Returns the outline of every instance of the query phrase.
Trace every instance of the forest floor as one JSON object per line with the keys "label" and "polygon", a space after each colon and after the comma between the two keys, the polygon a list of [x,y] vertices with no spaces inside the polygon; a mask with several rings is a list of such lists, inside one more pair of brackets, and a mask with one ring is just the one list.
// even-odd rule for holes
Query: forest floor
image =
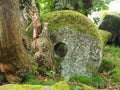
{"label": "forest floor", "polygon": [[[32,75],[29,75],[27,76],[22,84],[23,85],[38,85],[40,86],[36,87],[37,88],[41,87],[40,85],[44,86],[47,86],[54,87],[54,85],[60,86],[58,85],[61,84],[61,89],[53,89],[51,90],[69,90],[67,86],[67,84],[70,88],[70,90],[120,90],[120,47],[112,46],[107,45],[107,46],[104,47],[103,54],[103,58],[102,63],[98,71],[93,74],[93,75],[89,77],[85,76],[74,76],[70,78],[56,78],[54,72],[52,72],[48,73],[47,77],[40,77],[39,75],[39,79],[31,76]],[[63,87],[63,84],[65,84],[65,87]],[[5,89],[2,89],[1,88],[1,86],[0,89],[0,90],[3,90]],[[3,79],[1,78],[0,78],[1,81]],[[8,87],[12,87],[10,86],[5,86]],[[66,86],[66,89],[62,89],[63,88],[65,88]],[[9,89],[7,90],[11,90],[13,89]],[[21,89],[19,90],[23,90],[25,89]],[[37,90],[39,89],[35,89],[33,90]],[[61,83],[59,83],[60,81]],[[57,82],[58,84],[56,84]],[[16,85],[15,87],[17,87]],[[28,86],[24,86],[26,87]],[[32,87],[34,86],[30,86]],[[31,88],[30,90],[32,90]],[[3,88],[5,87],[2,87]]]}
{"label": "forest floor", "polygon": [[50,73],[48,73],[48,77],[50,78],[45,78],[38,80],[40,81],[33,79],[35,80],[31,79],[26,80],[26,82],[24,83],[31,84],[35,84],[48,85],[50,86],[58,82],[62,81],[66,81],[70,87],[70,90],[120,90],[120,47],[112,46],[107,45],[107,46],[104,47],[103,54],[103,58],[102,63],[98,71],[93,74],[94,75],[90,77],[82,76],[76,76],[69,78],[56,78],[55,79],[54,74]]}

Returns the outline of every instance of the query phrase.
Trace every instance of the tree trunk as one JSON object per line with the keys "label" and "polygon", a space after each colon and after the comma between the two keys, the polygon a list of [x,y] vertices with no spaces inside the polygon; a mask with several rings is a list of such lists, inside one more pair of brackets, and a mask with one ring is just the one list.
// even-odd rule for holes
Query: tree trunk
{"label": "tree trunk", "polygon": [[19,5],[19,0],[0,0],[0,66],[1,72],[5,74],[7,81],[11,83],[20,82],[26,74],[28,70],[29,64],[27,52],[25,50],[22,43],[22,40],[20,32],[21,26],[20,20]]}
{"label": "tree trunk", "polygon": [[35,0],[32,0],[32,5],[33,9],[31,13],[32,13],[33,29],[33,37],[32,46],[35,54],[34,56],[38,64],[38,67],[43,69],[39,72],[41,74],[39,75],[46,76],[47,73],[51,71],[57,72],[56,71],[56,65],[54,57],[54,51],[53,46],[51,41],[47,30],[48,24],[49,23],[45,22],[44,21],[43,30],[41,30],[41,26],[40,17],[39,17],[37,8],[35,4]]}

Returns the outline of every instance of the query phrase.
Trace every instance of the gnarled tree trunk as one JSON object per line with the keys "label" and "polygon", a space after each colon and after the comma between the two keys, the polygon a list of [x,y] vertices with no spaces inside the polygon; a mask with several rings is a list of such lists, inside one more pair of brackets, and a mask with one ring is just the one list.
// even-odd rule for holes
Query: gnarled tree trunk
{"label": "gnarled tree trunk", "polygon": [[22,79],[26,74],[28,70],[29,64],[28,60],[28,56],[24,48],[22,43],[22,39],[20,34],[21,24],[19,20],[20,20],[19,5],[19,0],[0,0],[0,67],[1,73],[2,71],[5,75],[8,82],[12,83],[16,82],[20,82]]}
{"label": "gnarled tree trunk", "polygon": [[41,30],[41,24],[40,19],[38,13],[38,11],[35,4],[35,0],[32,0],[32,5],[33,9],[31,13],[32,13],[33,29],[33,36],[32,47],[34,51],[35,55],[34,55],[36,60],[38,64],[38,67],[42,69],[39,73],[41,74],[39,75],[45,76],[48,72],[52,71],[56,72],[56,65],[54,57],[54,51],[53,46],[51,41],[47,30],[48,24],[49,23],[45,22],[44,21],[43,30]]}

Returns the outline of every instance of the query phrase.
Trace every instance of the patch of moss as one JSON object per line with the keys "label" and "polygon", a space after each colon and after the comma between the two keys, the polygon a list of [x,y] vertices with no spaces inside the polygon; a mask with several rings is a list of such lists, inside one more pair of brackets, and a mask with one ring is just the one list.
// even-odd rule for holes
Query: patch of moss
{"label": "patch of moss", "polygon": [[74,11],[66,10],[62,10],[64,11],[58,11],[50,12],[41,16],[41,21],[43,22],[47,22],[49,23],[49,27],[48,28],[49,32],[51,32],[55,30],[58,30],[60,28],[67,27],[72,28],[76,31],[80,33],[88,34],[89,35],[100,41],[100,45],[104,45],[103,44],[101,40],[101,37],[96,26],[94,25],[92,21],[82,14]]}
{"label": "patch of moss", "polygon": [[40,83],[40,81],[36,78],[32,78],[34,77],[30,78],[26,78],[24,82],[26,84],[35,85],[39,85]]}
{"label": "patch of moss", "polygon": [[57,83],[57,81],[50,79],[52,80],[44,81],[40,81],[40,84],[43,85],[50,85],[50,86],[56,83]]}
{"label": "patch of moss", "polygon": [[72,86],[71,85],[70,90],[83,90],[81,86],[75,85],[77,86]]}
{"label": "patch of moss", "polygon": [[[24,85],[20,84],[5,84],[7,85],[0,86],[0,90],[47,90],[43,88],[46,86],[40,85],[28,85],[22,84]],[[47,86],[51,89],[49,90],[70,90],[69,86],[68,86],[67,82],[63,81],[59,82],[49,87],[50,86]]]}
{"label": "patch of moss", "polygon": [[82,90],[94,90],[96,89],[90,86],[88,86],[84,84],[82,87]]}
{"label": "patch of moss", "polygon": [[70,90],[69,85],[68,86],[67,82],[63,81],[60,82],[55,84],[51,86],[51,90]]}
{"label": "patch of moss", "polygon": [[8,84],[6,85],[0,86],[0,90],[42,90],[42,87],[44,86],[40,85],[26,85],[12,84]]}
{"label": "patch of moss", "polygon": [[104,45],[105,47],[105,45],[110,38],[111,38],[112,34],[110,32],[103,30],[98,29],[100,30],[98,31],[102,37],[102,40]]}
{"label": "patch of moss", "polygon": [[70,88],[70,90],[97,90],[93,87],[82,83],[75,82],[69,82]]}

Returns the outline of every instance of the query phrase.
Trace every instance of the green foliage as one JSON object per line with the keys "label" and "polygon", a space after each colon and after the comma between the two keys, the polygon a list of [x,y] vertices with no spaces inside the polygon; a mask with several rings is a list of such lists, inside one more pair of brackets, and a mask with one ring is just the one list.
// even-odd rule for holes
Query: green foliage
{"label": "green foliage", "polygon": [[54,1],[56,0],[36,0],[36,2],[40,11],[40,14],[46,13],[50,11],[51,11],[51,9],[54,4]]}
{"label": "green foliage", "polygon": [[81,87],[77,85],[76,86],[72,86],[71,85],[70,90],[82,90],[82,87]]}
{"label": "green foliage", "polygon": [[103,57],[102,63],[99,69],[99,72],[105,72],[103,71],[107,72],[111,71],[114,67],[115,69],[116,63],[113,61],[115,60],[113,60],[108,57]]}
{"label": "green foliage", "polygon": [[4,75],[0,73],[0,84],[4,83],[5,81],[5,75]]}
{"label": "green foliage", "polygon": [[36,78],[38,75],[38,70],[37,72],[38,65],[37,64],[33,58],[33,57],[29,55],[30,65],[31,69],[30,67],[30,71],[29,69],[28,72],[25,78],[24,78],[23,82],[27,84],[36,85],[40,84],[39,80]]}
{"label": "green foliage", "polygon": [[56,10],[62,10],[63,6],[64,5],[60,2],[56,2],[58,3],[55,3],[55,7],[53,8]]}
{"label": "green foliage", "polygon": [[50,78],[55,78],[56,74],[55,72],[50,70],[50,71],[45,74]]}
{"label": "green foliage", "polygon": [[[102,89],[106,87],[107,85],[107,81],[104,77],[97,75],[93,75],[92,77],[82,76],[74,76],[70,78],[70,81],[73,82],[77,82],[82,84],[85,84],[86,87],[89,86],[87,87],[91,86]],[[84,85],[81,86],[83,87]],[[74,88],[75,88],[75,87],[74,86]],[[85,89],[84,88],[84,90],[85,90]],[[86,90],[87,90],[87,89],[86,88]]]}
{"label": "green foliage", "polygon": [[105,78],[101,76],[98,75],[94,75],[96,76],[93,76],[92,80],[93,82],[93,86],[97,88],[103,89],[107,86],[107,82]]}
{"label": "green foliage", "polygon": [[56,83],[57,83],[57,81],[50,79],[51,80],[44,81],[40,81],[40,84],[43,85],[50,85],[50,86]]}
{"label": "green foliage", "polygon": [[98,25],[98,24],[100,20],[100,18],[99,17],[95,17],[94,19],[93,17],[94,23]]}
{"label": "green foliage", "polygon": [[26,79],[24,82],[25,84],[34,85],[39,85],[40,83],[40,81],[36,78],[29,78],[30,79]]}
{"label": "green foliage", "polygon": [[60,0],[62,1],[59,0],[59,2],[55,2],[58,0],[36,0],[36,2],[40,10],[41,15],[42,13],[46,13],[53,10],[64,10],[62,9],[66,8],[70,10],[75,10],[80,12],[81,13],[85,14],[86,15],[91,13],[91,11],[95,11],[106,10],[108,9],[108,4],[113,0],[100,0],[99,2],[96,0],[90,0],[87,2],[83,0],[77,0],[70,2],[69,0],[69,2],[65,0]]}
{"label": "green foliage", "polygon": [[[116,82],[120,82],[120,65],[119,67],[115,67],[111,72],[111,76],[114,81]],[[119,62],[119,64],[120,64],[120,63]]]}
{"label": "green foliage", "polygon": [[103,60],[101,65],[98,71],[101,72],[105,72],[103,71],[110,72],[116,67],[119,66],[120,62],[120,53],[119,55],[120,48],[119,47],[111,46],[105,46],[103,54]]}
{"label": "green foliage", "polygon": [[55,4],[55,5],[53,9],[54,10],[63,10],[63,8],[66,8],[70,10],[73,10],[74,8],[71,4],[67,4],[64,6],[62,2],[58,2],[56,3]]}
{"label": "green foliage", "polygon": [[23,82],[23,83],[27,84],[36,85],[40,84],[40,81],[35,77],[37,76],[32,75],[34,74],[28,73],[25,78]]}
{"label": "green foliage", "polygon": [[75,81],[85,84],[90,85],[91,83],[91,79],[86,76],[74,76],[70,78],[70,81]]}
{"label": "green foliage", "polygon": [[93,0],[93,5],[92,10],[95,11],[106,10],[110,9],[108,8],[108,4],[112,1],[114,0],[101,0],[98,2],[97,0]]}
{"label": "green foliage", "polygon": [[67,8],[70,10],[74,10],[73,6],[71,4],[67,4],[66,7]]}
{"label": "green foliage", "polygon": [[116,83],[117,85],[118,81],[120,84],[120,53],[119,55],[120,48],[119,47],[111,46],[105,46],[103,56],[103,60],[101,65],[98,71],[98,72],[102,72],[101,73],[105,71],[105,72],[109,72],[109,75],[107,77],[108,79],[111,78],[110,83],[114,83],[112,84]]}

